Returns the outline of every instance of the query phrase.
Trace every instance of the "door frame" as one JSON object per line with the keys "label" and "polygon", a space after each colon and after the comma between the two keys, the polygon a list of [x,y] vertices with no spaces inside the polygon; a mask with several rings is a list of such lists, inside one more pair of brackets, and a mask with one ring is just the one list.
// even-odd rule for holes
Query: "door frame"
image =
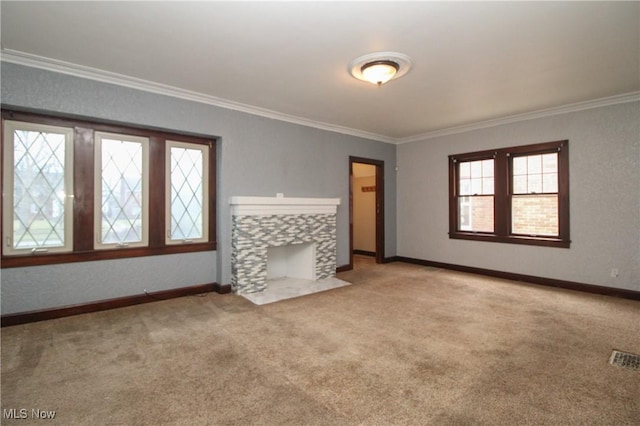
{"label": "door frame", "polygon": [[376,218],[375,222],[376,234],[376,250],[375,255],[376,263],[384,263],[385,255],[385,232],[384,219],[385,215],[384,200],[384,161],[353,156],[349,156],[349,161],[349,269],[353,269],[353,242],[354,238],[353,233],[353,163],[359,163],[366,164],[375,166],[376,172],[376,183],[375,200]]}

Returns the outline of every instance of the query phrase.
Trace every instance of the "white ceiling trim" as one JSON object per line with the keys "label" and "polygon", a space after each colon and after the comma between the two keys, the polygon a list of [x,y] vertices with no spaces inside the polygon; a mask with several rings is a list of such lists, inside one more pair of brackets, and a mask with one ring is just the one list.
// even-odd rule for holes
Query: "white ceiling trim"
{"label": "white ceiling trim", "polygon": [[137,78],[120,74],[9,49],[2,49],[0,59],[2,61],[46,70],[135,89],[156,94],[164,95],[255,115],[315,128],[393,144],[401,144],[419,141],[522,121],[628,102],[640,101],[640,91],[550,108],[437,130],[403,138],[394,138],[365,131],[317,121],[282,113],[267,109],[223,99],[217,97]]}
{"label": "white ceiling trim", "polygon": [[135,89],[156,94],[164,95],[255,115],[301,125],[388,143],[395,143],[396,139],[382,135],[286,114],[263,108],[227,100],[216,97],[159,83],[85,66],[9,49],[2,49],[0,59],[2,61],[46,70]]}
{"label": "white ceiling trim", "polygon": [[629,102],[640,101],[640,91],[602,98],[555,107],[524,113],[512,115],[504,117],[438,130],[395,140],[396,145],[424,140],[481,129],[522,121],[584,110]]}

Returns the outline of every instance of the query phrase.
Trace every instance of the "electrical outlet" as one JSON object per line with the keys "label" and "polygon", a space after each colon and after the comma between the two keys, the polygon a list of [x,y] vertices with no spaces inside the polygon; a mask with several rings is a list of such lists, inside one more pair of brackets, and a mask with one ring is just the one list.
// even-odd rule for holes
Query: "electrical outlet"
{"label": "electrical outlet", "polygon": [[612,268],[611,271],[611,277],[613,278],[617,278],[619,275],[619,270],[616,268]]}

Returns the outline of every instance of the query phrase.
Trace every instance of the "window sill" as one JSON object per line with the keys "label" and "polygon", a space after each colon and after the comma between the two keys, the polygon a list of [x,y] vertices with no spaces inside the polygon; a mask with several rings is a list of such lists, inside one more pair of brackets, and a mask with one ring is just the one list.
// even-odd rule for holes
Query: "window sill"
{"label": "window sill", "polygon": [[562,248],[570,248],[571,240],[563,240],[558,238],[546,237],[509,236],[500,236],[493,234],[466,232],[449,233],[449,239],[458,239],[491,242],[502,243],[528,245]]}
{"label": "window sill", "polygon": [[1,263],[1,268],[23,267],[45,265],[116,259],[173,254],[216,250],[216,242],[211,243],[206,243],[175,245],[154,248],[146,247],[99,250],[81,252],[61,253],[47,253],[28,255],[2,256]]}

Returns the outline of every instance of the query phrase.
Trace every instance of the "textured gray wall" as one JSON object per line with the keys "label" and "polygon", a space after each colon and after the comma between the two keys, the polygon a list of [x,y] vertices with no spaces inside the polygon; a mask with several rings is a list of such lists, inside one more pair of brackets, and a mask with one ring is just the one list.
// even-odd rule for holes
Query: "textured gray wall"
{"label": "textured gray wall", "polygon": [[[515,123],[436,138],[398,146],[398,254],[402,256],[611,287],[640,291],[640,102],[633,102]],[[570,249],[540,247],[448,239],[448,155],[490,149],[569,139],[570,155],[570,228],[572,243]],[[616,279],[610,276],[611,268],[618,268],[621,274]]]}
{"label": "textured gray wall", "polygon": [[[148,259],[131,259],[116,261],[127,265],[126,273],[119,273],[108,285],[94,284],[94,276],[105,271],[110,262],[73,263],[52,267],[10,268],[2,271],[2,310],[4,314],[92,301],[140,293],[140,283],[149,284],[146,290],[153,291],[213,281],[223,284],[231,283],[231,221],[228,201],[231,196],[274,196],[277,192],[292,197],[308,197],[341,198],[342,203],[338,208],[337,228],[338,234],[337,265],[343,265],[349,262],[349,221],[348,208],[349,156],[358,156],[385,161],[386,256],[394,256],[396,252],[396,199],[395,146],[379,142],[270,119],[217,107],[13,64],[1,63],[2,105],[46,111],[219,137],[217,181],[218,209],[218,250],[204,254],[172,255],[172,262],[158,262]],[[180,280],[173,274],[172,263],[187,261],[192,266],[180,271]],[[55,271],[56,281],[65,284],[52,286],[49,274]],[[153,288],[147,279],[148,275],[156,277]],[[45,301],[39,295],[42,291],[49,294]]]}
{"label": "textured gray wall", "polygon": [[195,252],[195,253],[166,255],[68,264],[47,265],[24,268],[3,268],[1,274],[2,314],[30,311],[78,304],[133,295],[142,294],[145,289],[150,292],[210,283],[214,281],[216,270],[215,264],[212,260],[212,252]]}

